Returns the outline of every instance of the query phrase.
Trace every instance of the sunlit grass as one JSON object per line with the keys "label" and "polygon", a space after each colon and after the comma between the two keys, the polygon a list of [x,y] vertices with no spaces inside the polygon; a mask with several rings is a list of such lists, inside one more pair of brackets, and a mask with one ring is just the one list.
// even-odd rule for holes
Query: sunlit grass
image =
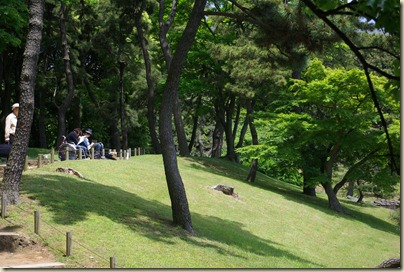
{"label": "sunlit grass", "polygon": [[[390,213],[387,209],[341,201],[350,215],[338,215],[328,209],[326,196],[319,194],[316,199],[303,195],[300,188],[279,182],[261,174],[253,185],[244,181],[249,169],[223,160],[183,158],[178,159],[180,171],[187,194],[195,236],[189,236],[182,228],[171,226],[171,208],[161,155],[144,155],[125,160],[94,160],[58,162],[24,173],[21,186],[22,202],[11,210],[8,220],[20,225],[32,232],[32,212],[40,209],[42,219],[51,225],[43,224],[41,237],[69,267],[109,267],[109,257],[115,257],[117,266],[124,268],[370,268],[389,258],[400,256],[400,231],[389,218]],[[218,183],[235,187],[238,199],[210,189]],[[71,230],[75,242],[72,257],[65,257],[65,234]],[[83,174],[84,179],[54,171],[59,167],[71,167]],[[24,216],[21,208],[29,212]]]}

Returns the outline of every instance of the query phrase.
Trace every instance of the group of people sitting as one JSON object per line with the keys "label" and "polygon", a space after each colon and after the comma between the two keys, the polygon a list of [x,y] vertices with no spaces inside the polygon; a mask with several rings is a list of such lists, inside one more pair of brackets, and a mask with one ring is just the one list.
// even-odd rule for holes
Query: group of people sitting
{"label": "group of people sitting", "polygon": [[76,146],[76,148],[80,148],[83,150],[82,155],[83,153],[83,157],[88,157],[90,153],[90,148],[94,148],[96,158],[97,157],[101,157],[102,150],[104,147],[102,143],[91,143],[89,139],[92,135],[92,130],[87,128],[84,132],[84,134],[80,128],[76,128],[71,132],[70,132],[66,138],[66,142],[70,144],[72,144]]}

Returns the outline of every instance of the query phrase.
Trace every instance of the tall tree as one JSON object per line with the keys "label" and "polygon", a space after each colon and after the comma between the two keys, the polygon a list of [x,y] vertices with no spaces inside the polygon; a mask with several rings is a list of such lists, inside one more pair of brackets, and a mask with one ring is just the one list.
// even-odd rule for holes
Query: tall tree
{"label": "tall tree", "polygon": [[[161,47],[166,61],[167,70],[170,70],[171,64],[173,59],[169,43],[167,39],[167,35],[169,30],[173,23],[176,14],[178,1],[177,0],[173,0],[170,12],[167,20],[164,21],[165,0],[160,0],[159,20],[160,30],[159,35]],[[173,106],[174,122],[177,134],[179,150],[180,156],[189,156],[190,152],[188,146],[181,113],[181,107],[178,95],[178,90],[172,94],[175,95],[174,99],[172,100]]]}
{"label": "tall tree", "polygon": [[179,43],[176,49],[170,66],[168,70],[168,74],[165,88],[163,96],[160,114],[160,138],[166,178],[171,201],[173,220],[174,224],[179,225],[193,235],[194,232],[184,186],[179,172],[175,148],[172,131],[172,120],[174,100],[178,97],[178,89],[181,70],[189,49],[193,42],[197,31],[202,19],[204,10],[206,4],[206,0],[195,0],[193,8],[190,14],[188,22],[184,30]]}
{"label": "tall tree", "polygon": [[155,101],[155,83],[152,77],[152,65],[147,45],[147,41],[145,36],[145,32],[143,29],[142,19],[142,15],[145,10],[146,1],[143,1],[140,6],[135,9],[134,18],[138,36],[138,40],[141,48],[144,60],[146,81],[147,81],[148,92],[147,105],[147,116],[149,132],[151,140],[152,147],[155,154],[161,154],[161,148],[160,144],[156,130],[156,126]]}
{"label": "tall tree", "polygon": [[44,0],[32,0],[30,3],[30,13],[27,39],[25,47],[23,65],[20,82],[21,95],[20,98],[20,110],[14,143],[13,143],[1,185],[1,192],[6,195],[7,202],[13,204],[19,202],[19,190],[21,177],[24,166],[26,152],[28,148],[29,138],[34,112],[34,101],[35,85],[37,69],[37,65],[42,35],[44,4]]}
{"label": "tall tree", "polygon": [[[72,102],[74,97],[75,89],[74,82],[73,73],[71,65],[71,56],[67,36],[66,23],[68,16],[70,7],[66,7],[65,3],[61,2],[60,15],[60,31],[62,48],[63,52],[63,56],[64,68],[66,79],[67,94],[62,103],[62,104],[57,106],[58,110],[58,135],[64,135],[66,132],[66,113]],[[62,140],[61,137],[57,144],[59,146]]]}

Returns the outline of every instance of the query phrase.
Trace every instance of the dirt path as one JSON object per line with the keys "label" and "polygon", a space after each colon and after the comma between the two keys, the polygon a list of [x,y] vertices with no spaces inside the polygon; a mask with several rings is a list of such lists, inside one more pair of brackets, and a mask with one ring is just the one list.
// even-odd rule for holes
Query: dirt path
{"label": "dirt path", "polygon": [[[0,251],[0,267],[5,267],[14,265],[31,264],[41,263],[56,262],[55,256],[51,253],[47,247],[22,234],[19,235],[12,238],[8,236],[0,236],[0,238],[4,243],[0,243],[1,246]],[[0,232],[7,232],[7,227],[0,230]]]}

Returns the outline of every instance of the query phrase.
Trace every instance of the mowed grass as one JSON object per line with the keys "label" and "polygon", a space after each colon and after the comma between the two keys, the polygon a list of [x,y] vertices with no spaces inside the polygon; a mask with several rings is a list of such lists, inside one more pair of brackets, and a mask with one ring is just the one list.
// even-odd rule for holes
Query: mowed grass
{"label": "mowed grass", "polygon": [[[109,257],[116,257],[116,266],[122,268],[370,268],[387,259],[400,257],[400,229],[389,220],[390,210],[341,200],[349,215],[340,215],[329,210],[326,195],[320,194],[314,198],[303,195],[300,188],[280,182],[262,174],[258,174],[258,180],[253,184],[245,182],[248,168],[222,160],[206,158],[178,158],[180,172],[185,186],[194,229],[196,236],[190,236],[182,229],[171,225],[171,206],[164,171],[162,157],[158,155],[144,155],[125,160],[93,160],[57,162],[38,169],[28,171],[23,174],[21,186],[21,203],[10,207],[7,220],[33,234],[33,210],[39,210],[41,215],[41,226],[39,239],[46,243],[55,253],[59,261],[65,262],[69,268],[90,267],[109,268]],[[238,199],[210,188],[218,183],[235,187]],[[73,240],[72,256],[66,258],[65,234],[68,230],[72,232]],[[84,175],[85,179],[54,171],[57,167],[72,168]]]}

